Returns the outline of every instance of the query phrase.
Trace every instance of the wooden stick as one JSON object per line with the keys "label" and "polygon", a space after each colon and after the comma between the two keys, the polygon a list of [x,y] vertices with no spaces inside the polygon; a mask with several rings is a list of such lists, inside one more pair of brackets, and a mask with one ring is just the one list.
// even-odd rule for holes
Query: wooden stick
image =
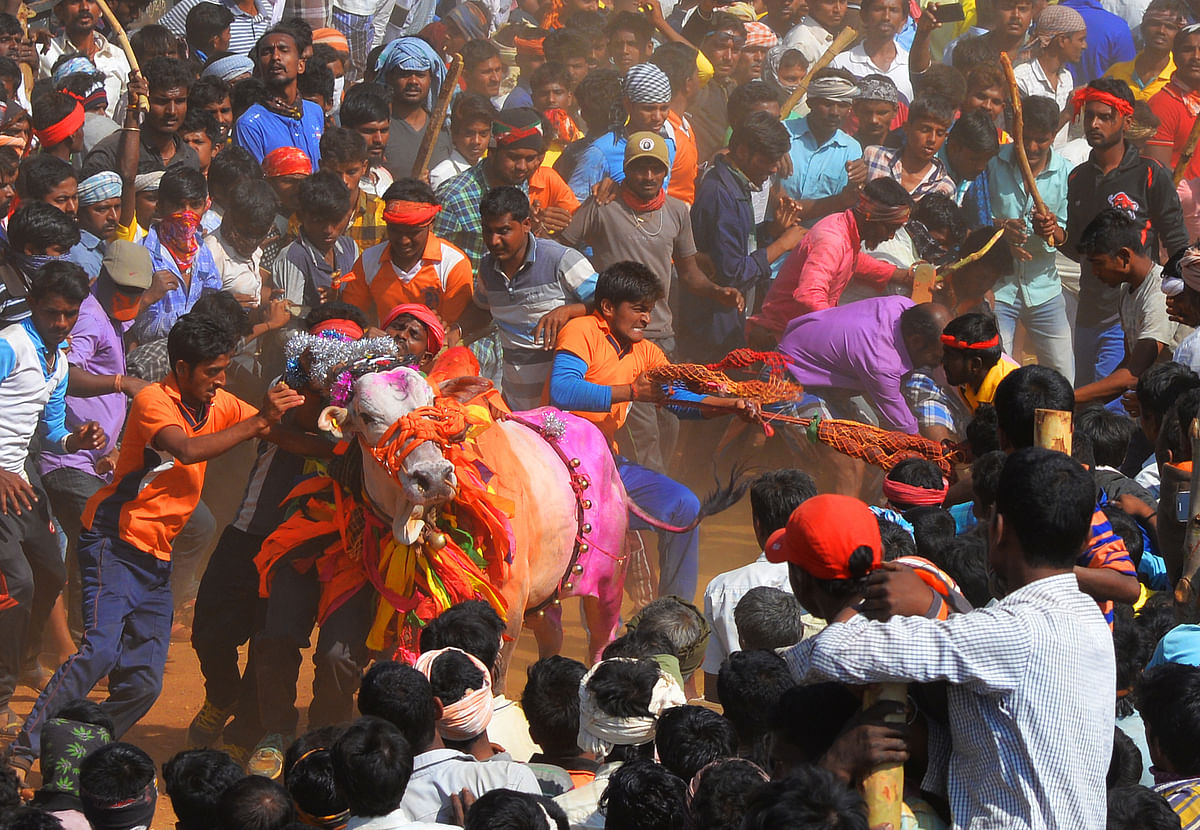
{"label": "wooden stick", "polygon": [[1200,141],[1200,117],[1197,117],[1192,126],[1182,152],[1174,168],[1173,179],[1176,188],[1184,178],[1186,170]]}
{"label": "wooden stick", "polygon": [[[888,824],[897,830],[901,827],[904,781],[904,772],[902,763],[893,763],[876,767],[863,780],[863,793],[868,809],[868,825],[872,827]],[[903,707],[907,704],[907,685],[902,683],[884,683],[867,687],[864,691],[863,708],[868,709],[878,701],[896,701],[902,706],[901,712],[887,717],[887,722],[904,723]]]}
{"label": "wooden stick", "polygon": [[462,70],[462,56],[455,53],[448,69],[446,77],[441,87],[435,107],[428,123],[412,169],[412,177],[423,180],[427,179],[429,166],[435,147],[437,139],[443,127],[454,90],[457,86]]}
{"label": "wooden stick", "polygon": [[1010,58],[1007,53],[1001,52],[1000,59],[1008,84],[1014,112],[1013,130],[1014,150],[1026,189],[1033,201],[1035,212],[1048,213],[1046,206],[1037,188],[1035,178],[1023,142],[1023,111],[1020,94]]}
{"label": "wooden stick", "polygon": [[980,259],[989,252],[992,247],[998,242],[1005,232],[1003,228],[996,231],[986,244],[977,251],[939,270],[939,276],[945,276],[966,266]]}
{"label": "wooden stick", "polygon": [[[141,70],[126,33],[123,27],[105,0],[95,0],[109,24],[125,54],[132,71],[141,74]],[[149,108],[148,97],[139,95],[136,105],[143,112],[148,112]]]}
{"label": "wooden stick", "polygon": [[818,72],[826,67],[837,55],[849,47],[858,38],[858,32],[851,27],[847,26],[838,34],[828,48],[812,65],[793,93],[788,98],[781,110],[781,119],[787,119],[794,108],[805,95],[812,78]]}
{"label": "wooden stick", "polygon": [[1182,574],[1176,585],[1174,594],[1176,603],[1182,605],[1192,605],[1200,596],[1196,588],[1196,583],[1200,582],[1200,513],[1196,512],[1200,504],[1195,500],[1200,493],[1200,464],[1195,463],[1196,459],[1200,459],[1200,419],[1193,419],[1190,429],[1190,438],[1192,449],[1193,467],[1191,477],[1190,504],[1183,548],[1184,557]]}
{"label": "wooden stick", "polygon": [[1035,409],[1035,443],[1038,447],[1054,450],[1070,455],[1072,450],[1072,413],[1067,411]]}

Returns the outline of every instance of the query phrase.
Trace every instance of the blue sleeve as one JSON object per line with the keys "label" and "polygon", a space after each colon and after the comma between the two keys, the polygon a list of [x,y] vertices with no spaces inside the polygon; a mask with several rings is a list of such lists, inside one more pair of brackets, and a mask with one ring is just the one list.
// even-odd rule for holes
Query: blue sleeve
{"label": "blue sleeve", "polygon": [[248,151],[261,163],[265,155],[265,145],[260,134],[244,116],[238,119],[234,128],[234,142]]}
{"label": "blue sleeve", "polygon": [[145,343],[157,339],[166,338],[176,318],[169,309],[165,308],[163,304],[166,297],[145,309],[139,314],[132,329],[134,337],[139,343]]}
{"label": "blue sleeve", "polygon": [[[747,256],[746,250],[747,240],[755,230],[742,228],[738,220],[740,206],[731,199],[723,189],[713,189],[712,198],[701,199],[699,194],[693,210],[693,232],[699,248],[709,254],[713,262],[716,277],[714,281],[721,285],[745,289],[759,280],[769,276],[770,270],[765,248],[759,248]],[[699,245],[702,239],[710,240],[706,246]]]}
{"label": "blue sleeve", "polygon": [[7,340],[0,339],[0,381],[2,381],[10,375],[15,366],[15,353]]}
{"label": "blue sleeve", "polygon": [[[664,407],[681,419],[696,420],[703,419],[705,414],[703,410],[693,406],[666,404]],[[681,403],[701,403],[705,396],[694,393],[677,384],[672,387],[670,400]]]}
{"label": "blue sleeve", "polygon": [[41,418],[41,428],[45,443],[43,449],[55,454],[62,454],[61,441],[71,432],[67,428],[65,422],[66,413],[65,400],[68,384],[69,374],[64,376],[51,395],[43,410]]}
{"label": "blue sleeve", "polygon": [[580,154],[575,167],[567,183],[570,188],[580,202],[586,201],[592,194],[592,188],[604,178],[605,166],[604,154],[594,142]]}
{"label": "blue sleeve", "polygon": [[588,367],[585,361],[571,352],[560,350],[556,352],[550,377],[549,400],[552,405],[565,411],[606,412],[612,408],[612,392],[610,387],[589,382],[584,379]]}
{"label": "blue sleeve", "polygon": [[594,295],[598,278],[598,274],[594,273],[583,281],[576,289],[576,294],[581,302],[590,304]]}

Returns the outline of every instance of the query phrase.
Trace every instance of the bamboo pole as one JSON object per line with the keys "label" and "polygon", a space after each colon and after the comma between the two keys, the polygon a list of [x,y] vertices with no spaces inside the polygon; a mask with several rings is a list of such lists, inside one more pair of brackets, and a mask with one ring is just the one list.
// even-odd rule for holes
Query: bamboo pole
{"label": "bamboo pole", "polygon": [[841,52],[850,46],[858,38],[858,32],[851,27],[847,26],[838,34],[828,48],[812,65],[793,93],[789,96],[781,110],[781,119],[787,119],[795,107],[806,94],[811,80],[816,73],[823,69]]}
{"label": "bamboo pole", "polygon": [[[141,75],[141,70],[126,33],[123,27],[105,0],[95,0],[109,24],[127,58],[131,70]],[[143,112],[148,112],[149,108],[148,98],[140,95],[135,105]]]}
{"label": "bamboo pole", "polygon": [[1004,228],[996,231],[986,244],[975,252],[951,264],[946,266],[939,271],[939,276],[944,276],[954,272],[980,259],[988,253],[1000,239],[1004,233]]}
{"label": "bamboo pole", "polygon": [[1036,446],[1064,453],[1070,455],[1072,451],[1072,412],[1042,409],[1035,409],[1035,442]]}
{"label": "bamboo pole", "polygon": [[1013,129],[1014,151],[1026,190],[1033,200],[1035,212],[1048,213],[1046,206],[1037,188],[1035,178],[1023,142],[1023,109],[1019,90],[1011,61],[1007,53],[1001,52],[1000,59],[1008,84],[1014,112]]}
{"label": "bamboo pole", "polygon": [[436,146],[436,142],[445,122],[450,102],[461,75],[463,61],[461,55],[455,54],[452,59],[433,111],[429,120],[412,169],[412,177],[423,180],[427,178],[429,165]]}
{"label": "bamboo pole", "polygon": [[1192,126],[1182,151],[1173,171],[1173,181],[1176,188],[1184,178],[1188,166],[1200,141],[1200,117],[1197,117]]}
{"label": "bamboo pole", "polygon": [[[868,825],[872,827],[888,824],[895,830],[901,827],[904,781],[903,763],[894,763],[877,766],[863,780],[863,794],[868,808]],[[879,701],[892,701],[900,703],[901,711],[886,718],[889,723],[904,723],[905,719],[903,712],[907,702],[907,685],[902,683],[883,683],[867,687],[864,692],[863,709],[869,708]]]}
{"label": "bamboo pole", "polygon": [[1184,554],[1182,574],[1175,588],[1175,600],[1177,604],[1190,605],[1197,602],[1198,596],[1195,583],[1200,582],[1200,513],[1196,510],[1200,506],[1194,498],[1200,493],[1200,449],[1200,419],[1194,419],[1190,427],[1190,438],[1193,462],[1192,467],[1188,517],[1183,548]]}

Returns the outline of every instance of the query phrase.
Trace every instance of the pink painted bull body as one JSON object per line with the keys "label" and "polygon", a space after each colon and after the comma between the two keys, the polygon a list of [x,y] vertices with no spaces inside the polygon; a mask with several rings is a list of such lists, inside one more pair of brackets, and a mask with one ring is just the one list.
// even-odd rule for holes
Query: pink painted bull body
{"label": "pink painted bull body", "polygon": [[[507,642],[496,674],[503,680],[513,645],[526,623],[534,630],[542,656],[558,653],[562,639],[560,616],[553,602],[557,597],[583,596],[589,631],[589,652],[594,660],[616,633],[625,570],[624,547],[629,502],[606,439],[591,422],[552,408],[541,408],[498,421],[470,438],[490,473],[488,488],[515,507],[510,518],[514,547],[507,580],[495,586],[507,602]],[[410,545],[420,537],[427,511],[454,499],[457,485],[453,466],[431,441],[412,448],[394,476],[368,453],[363,453],[363,487],[373,510],[390,522],[395,539]],[[321,424],[339,437],[357,438],[369,447],[378,444],[391,425],[415,409],[433,404],[433,393],[427,382],[414,370],[404,367],[359,377],[347,407],[326,409]]]}

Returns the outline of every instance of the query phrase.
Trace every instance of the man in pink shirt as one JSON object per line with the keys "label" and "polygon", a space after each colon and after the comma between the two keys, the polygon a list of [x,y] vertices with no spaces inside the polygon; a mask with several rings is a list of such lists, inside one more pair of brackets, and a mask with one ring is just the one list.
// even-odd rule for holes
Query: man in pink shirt
{"label": "man in pink shirt", "polygon": [[872,248],[889,239],[908,221],[913,205],[912,197],[895,180],[880,178],[866,184],[855,208],[828,216],[818,222],[785,261],[781,271],[769,289],[760,313],[747,322],[747,340],[757,348],[771,347],[790,322],[803,314],[835,306],[852,277],[857,277],[881,288],[890,282],[912,284],[911,269],[901,269],[861,252],[863,243]]}

